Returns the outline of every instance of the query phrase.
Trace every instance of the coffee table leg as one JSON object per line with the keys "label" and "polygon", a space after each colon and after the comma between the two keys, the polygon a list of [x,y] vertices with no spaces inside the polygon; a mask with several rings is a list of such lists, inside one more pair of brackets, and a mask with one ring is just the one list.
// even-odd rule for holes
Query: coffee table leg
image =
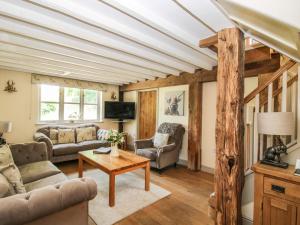
{"label": "coffee table leg", "polygon": [[78,162],[78,167],[79,177],[80,179],[83,175],[83,161],[81,157],[79,155]]}
{"label": "coffee table leg", "polygon": [[147,162],[145,169],[145,191],[149,191],[150,189],[150,162]]}
{"label": "coffee table leg", "polygon": [[109,206],[112,207],[115,205],[115,174],[110,174],[109,177]]}

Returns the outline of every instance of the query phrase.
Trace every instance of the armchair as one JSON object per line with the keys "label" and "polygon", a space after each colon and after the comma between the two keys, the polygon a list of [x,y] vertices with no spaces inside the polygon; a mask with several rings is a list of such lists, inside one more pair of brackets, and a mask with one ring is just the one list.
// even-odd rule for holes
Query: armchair
{"label": "armchair", "polygon": [[185,132],[185,128],[181,124],[173,123],[162,123],[158,128],[157,132],[162,133],[168,133],[169,137],[168,144],[159,148],[154,147],[153,142],[154,138],[140,140],[136,140],[134,144],[135,150],[135,154],[143,156],[150,159],[150,163],[152,168],[162,169],[172,164],[176,164],[179,159],[179,155],[182,145],[183,136]]}

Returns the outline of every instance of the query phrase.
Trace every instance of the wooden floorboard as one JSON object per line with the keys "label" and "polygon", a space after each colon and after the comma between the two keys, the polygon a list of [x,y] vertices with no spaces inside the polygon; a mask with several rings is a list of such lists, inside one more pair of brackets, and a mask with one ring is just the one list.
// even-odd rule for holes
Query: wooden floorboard
{"label": "wooden floorboard", "polygon": [[[202,172],[195,172],[188,170],[185,167],[179,166],[177,168],[171,167],[161,174],[161,175],[155,171],[151,170],[151,182],[152,182],[166,189],[172,193],[171,195],[145,208],[140,210],[115,224],[119,225],[196,225],[211,225],[215,223],[207,216],[209,194],[213,192],[213,176],[210,174]],[[70,162],[57,164],[60,169],[66,174],[77,172],[77,161]],[[144,176],[143,171],[139,171],[133,172],[140,176]],[[90,218],[89,220],[89,225],[96,225]],[[85,169],[90,169],[90,167],[85,166]]]}

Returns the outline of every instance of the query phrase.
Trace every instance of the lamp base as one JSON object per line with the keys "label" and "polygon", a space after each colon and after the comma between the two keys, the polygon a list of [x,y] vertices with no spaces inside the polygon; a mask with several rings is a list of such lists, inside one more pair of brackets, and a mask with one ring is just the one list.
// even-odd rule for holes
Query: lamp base
{"label": "lamp base", "polygon": [[284,168],[284,169],[288,168],[289,164],[285,162],[281,162],[270,160],[263,159],[262,161],[261,159],[261,163],[264,164],[270,165],[276,167]]}

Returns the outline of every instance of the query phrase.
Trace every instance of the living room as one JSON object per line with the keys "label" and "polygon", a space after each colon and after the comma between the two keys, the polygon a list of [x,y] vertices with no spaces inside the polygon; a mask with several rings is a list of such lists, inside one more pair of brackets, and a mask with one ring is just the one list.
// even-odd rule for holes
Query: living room
{"label": "living room", "polygon": [[0,225],[27,224],[85,225],[140,224],[177,224],[181,225],[222,224],[298,224],[300,172],[299,92],[300,48],[298,16],[299,2],[293,2],[289,5],[278,2],[269,5],[267,1],[190,1],[186,0],[148,1],[124,1],[106,0],[74,1],[0,0],[0,126]]}

